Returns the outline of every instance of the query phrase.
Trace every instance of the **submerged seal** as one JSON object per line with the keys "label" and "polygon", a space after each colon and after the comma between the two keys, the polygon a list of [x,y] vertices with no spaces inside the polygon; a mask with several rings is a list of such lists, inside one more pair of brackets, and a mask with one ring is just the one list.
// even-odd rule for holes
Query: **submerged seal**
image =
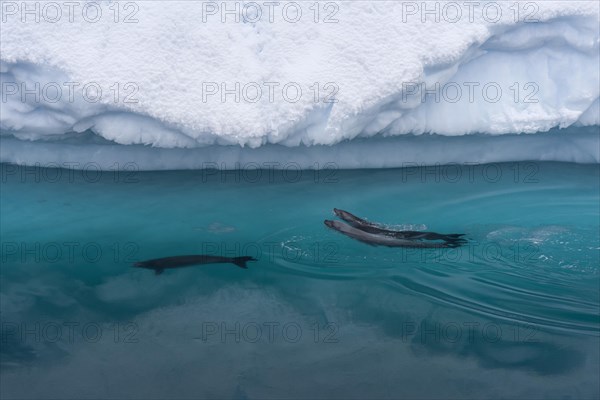
{"label": "submerged seal", "polygon": [[197,265],[223,263],[232,263],[241,268],[246,269],[246,262],[251,261],[259,261],[252,257],[246,256],[229,258],[231,257],[225,257],[205,255],[186,255],[182,256],[177,256],[154,259],[138,262],[133,265],[136,267],[154,270],[156,275],[158,275],[162,273],[164,269],[176,268]]}
{"label": "submerged seal", "polygon": [[424,248],[450,248],[459,246],[461,244],[449,242],[427,242],[405,238],[399,238],[387,235],[370,233],[339,221],[329,220],[324,220],[325,225],[345,235],[365,243],[372,245],[380,245],[390,247]]}
{"label": "submerged seal", "polygon": [[367,221],[352,214],[346,211],[334,208],[334,212],[338,217],[347,222],[353,227],[369,233],[390,236],[400,239],[419,240],[443,240],[450,243],[461,244],[466,242],[466,240],[460,237],[465,235],[463,234],[441,234],[433,232],[415,231],[399,231],[387,229],[381,224]]}

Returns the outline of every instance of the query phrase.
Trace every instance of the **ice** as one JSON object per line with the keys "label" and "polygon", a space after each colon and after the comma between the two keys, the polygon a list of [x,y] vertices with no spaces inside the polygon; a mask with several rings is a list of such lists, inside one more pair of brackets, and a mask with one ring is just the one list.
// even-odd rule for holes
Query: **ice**
{"label": "ice", "polygon": [[[474,150],[486,152],[477,159],[511,161],[523,159],[598,162],[597,132],[585,139],[592,149],[576,146],[568,135],[544,137],[552,129],[600,125],[599,14],[595,2],[493,3],[494,7],[477,6],[471,11],[462,3],[431,3],[439,11],[427,14],[419,2],[362,2],[318,3],[318,17],[309,3],[301,5],[302,19],[290,23],[293,8],[284,19],[282,10],[291,3],[281,2],[270,21],[265,4],[257,3],[264,15],[256,20],[248,12],[247,3],[230,3],[230,9],[239,8],[239,23],[233,14],[223,14],[224,2],[134,2],[136,9],[124,9],[122,3],[98,2],[103,17],[92,23],[82,17],[83,3],[76,7],[71,21],[64,10],[58,22],[47,22],[49,10],[37,3],[38,12],[23,13],[24,3],[6,2],[2,4],[1,104],[0,131],[4,140],[0,161],[32,163],[30,140],[52,154],[43,157],[71,162],[99,149],[93,140],[72,148],[70,140],[90,133],[117,146],[104,145],[101,152],[144,164],[148,169],[195,168],[204,161],[274,160],[281,153],[307,162],[323,157],[349,167],[398,166],[406,162],[472,162]],[[499,154],[492,155],[487,145],[500,143],[481,137],[509,135]],[[370,151],[384,146],[383,161],[373,161]],[[468,148],[450,156],[440,149],[448,146]],[[415,148],[413,135],[432,134]],[[445,136],[468,136],[469,140],[446,141]],[[395,137],[391,148],[383,145],[385,137]],[[181,149],[174,158],[166,149]],[[456,4],[463,15],[455,20]],[[206,10],[207,5],[216,8],[214,15]],[[496,19],[496,6],[502,13]]]}

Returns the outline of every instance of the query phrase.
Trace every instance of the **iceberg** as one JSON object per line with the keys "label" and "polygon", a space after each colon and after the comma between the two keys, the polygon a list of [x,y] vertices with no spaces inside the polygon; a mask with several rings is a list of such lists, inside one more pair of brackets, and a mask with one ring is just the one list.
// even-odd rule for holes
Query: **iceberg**
{"label": "iceberg", "polygon": [[144,169],[202,168],[207,163],[281,162],[293,160],[306,169],[332,162],[342,168],[398,167],[408,163],[480,162],[538,160],[600,163],[600,53],[599,10],[595,2],[329,2],[325,3],[271,2],[109,2],[27,3],[6,1],[2,3],[0,161],[29,165],[41,162],[61,163],[95,159],[103,168],[129,159]]}

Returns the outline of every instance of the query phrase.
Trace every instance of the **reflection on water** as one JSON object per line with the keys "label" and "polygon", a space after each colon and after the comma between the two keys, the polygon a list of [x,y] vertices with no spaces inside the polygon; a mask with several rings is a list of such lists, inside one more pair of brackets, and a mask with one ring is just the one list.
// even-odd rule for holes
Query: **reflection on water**
{"label": "reflection on water", "polygon": [[[281,179],[247,180],[198,171],[136,173],[125,182],[108,173],[92,181],[76,173],[49,180],[50,173],[2,165],[1,217],[2,265],[0,276],[2,395],[6,397],[79,398],[93,392],[96,397],[184,398],[188,397],[279,398],[519,398],[598,398],[599,348],[600,221],[599,166],[541,163],[532,168],[523,164],[501,164],[493,166],[470,166],[461,179],[437,169],[329,171],[324,182],[313,172],[293,181]],[[334,206],[391,226],[466,233],[468,245],[454,249],[412,249],[376,247],[360,243],[324,227],[323,220],[331,217]],[[247,255],[260,259],[247,270],[224,264],[169,270],[160,275],[130,267],[135,261],[182,254]]]}

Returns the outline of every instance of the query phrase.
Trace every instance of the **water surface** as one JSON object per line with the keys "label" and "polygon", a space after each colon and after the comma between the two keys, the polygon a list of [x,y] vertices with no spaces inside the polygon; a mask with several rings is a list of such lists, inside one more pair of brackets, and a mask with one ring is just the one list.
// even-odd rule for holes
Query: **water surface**
{"label": "water surface", "polygon": [[[509,163],[488,165],[342,171],[275,170],[139,172],[87,172],[2,165],[1,215],[2,259],[0,281],[2,332],[2,396],[9,398],[466,398],[597,398],[599,366],[600,167],[560,163]],[[322,220],[333,218],[333,206],[403,229],[425,229],[445,233],[466,233],[469,245],[456,249],[404,249],[367,246],[326,228]],[[135,261],[182,254],[249,255],[259,258],[246,271],[228,263],[165,271],[161,276],[131,266]]]}

